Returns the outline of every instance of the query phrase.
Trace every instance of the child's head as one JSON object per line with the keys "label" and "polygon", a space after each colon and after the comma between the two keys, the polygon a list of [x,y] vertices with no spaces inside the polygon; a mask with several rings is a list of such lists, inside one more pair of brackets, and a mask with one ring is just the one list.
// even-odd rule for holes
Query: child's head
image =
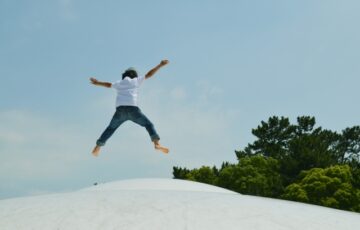
{"label": "child's head", "polygon": [[122,79],[125,79],[123,78],[128,77],[132,79],[138,77],[138,76],[137,72],[135,68],[131,67],[132,68],[128,68],[122,75]]}

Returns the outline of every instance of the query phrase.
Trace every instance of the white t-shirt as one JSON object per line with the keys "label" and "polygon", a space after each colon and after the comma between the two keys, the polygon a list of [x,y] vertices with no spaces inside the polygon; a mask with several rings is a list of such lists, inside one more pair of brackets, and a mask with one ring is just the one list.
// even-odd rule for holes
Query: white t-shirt
{"label": "white t-shirt", "polygon": [[138,90],[141,84],[145,79],[145,77],[143,76],[139,76],[139,77],[131,79],[132,78],[126,77],[122,80],[116,81],[116,82],[112,84],[112,88],[116,89],[117,93],[116,103],[116,107],[121,106],[137,106]]}

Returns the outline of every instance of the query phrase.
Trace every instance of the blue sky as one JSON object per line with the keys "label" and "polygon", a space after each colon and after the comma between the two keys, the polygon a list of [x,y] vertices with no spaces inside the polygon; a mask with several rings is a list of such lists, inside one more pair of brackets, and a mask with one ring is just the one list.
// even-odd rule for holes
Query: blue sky
{"label": "blue sky", "polygon": [[[140,177],[172,177],[172,166],[198,167],[202,165],[219,165],[224,161],[236,161],[234,150],[242,148],[252,141],[251,129],[272,115],[289,117],[294,122],[298,115],[315,115],[318,124],[325,128],[340,131],[344,128],[359,125],[360,109],[358,105],[360,65],[360,32],[358,28],[360,3],[356,1],[210,1],[122,1],[46,0],[22,1],[0,0],[0,157],[0,198],[65,191],[89,186],[93,183]],[[93,158],[90,153],[96,140],[108,123],[114,111],[115,95],[114,90],[95,87],[89,84],[88,78],[94,76],[101,80],[113,82],[119,79],[124,69],[134,65],[142,75],[165,58],[170,60],[170,64],[159,71],[155,77],[145,82],[140,92],[140,107],[154,123],[162,139],[162,143],[171,149],[170,155],[166,156],[154,151],[145,130],[129,122],[121,126],[103,149],[100,158]]]}

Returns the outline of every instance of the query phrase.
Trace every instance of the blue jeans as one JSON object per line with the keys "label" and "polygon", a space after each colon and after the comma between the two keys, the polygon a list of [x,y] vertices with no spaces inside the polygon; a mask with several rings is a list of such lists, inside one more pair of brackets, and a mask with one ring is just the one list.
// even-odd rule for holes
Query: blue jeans
{"label": "blue jeans", "polygon": [[105,145],[106,141],[110,138],[117,128],[123,123],[128,120],[130,120],[138,124],[143,127],[145,127],[149,134],[152,141],[160,140],[160,138],[155,129],[153,124],[152,123],[141,111],[138,107],[134,106],[118,106],[115,113],[112,118],[111,122],[105,130],[97,141],[96,143],[99,147]]}

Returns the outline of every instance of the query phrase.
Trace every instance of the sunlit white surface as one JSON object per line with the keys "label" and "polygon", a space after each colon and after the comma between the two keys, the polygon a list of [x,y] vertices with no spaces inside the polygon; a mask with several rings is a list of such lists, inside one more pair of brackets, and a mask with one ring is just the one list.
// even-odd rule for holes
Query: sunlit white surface
{"label": "sunlit white surface", "polygon": [[113,182],[102,184],[74,192],[4,200],[0,200],[0,230],[31,229],[42,230],[73,230],[80,229],[89,230],[93,229],[156,230],[203,230],[221,229],[252,230],[262,229],[267,230],[297,229],[312,229],[343,230],[360,228],[360,214],[293,202],[250,196],[241,195],[228,190],[204,184],[187,181],[168,179],[138,179]]}

